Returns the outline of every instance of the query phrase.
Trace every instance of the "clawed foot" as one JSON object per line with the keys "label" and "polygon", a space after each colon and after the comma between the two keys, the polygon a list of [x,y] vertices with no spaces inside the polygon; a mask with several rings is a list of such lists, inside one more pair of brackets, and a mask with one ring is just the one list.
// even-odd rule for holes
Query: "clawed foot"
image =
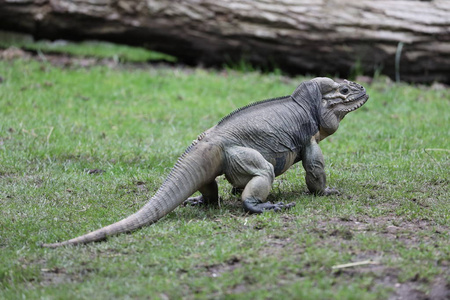
{"label": "clawed foot", "polygon": [[334,195],[339,195],[341,194],[338,190],[334,188],[326,187],[323,193],[321,194],[325,196]]}
{"label": "clawed foot", "polygon": [[334,188],[327,187],[322,191],[310,191],[311,194],[318,196],[324,196],[337,195],[341,195],[341,194],[338,190]]}
{"label": "clawed foot", "polygon": [[296,203],[294,202],[286,204],[282,202],[274,203],[276,204],[269,202],[264,202],[264,203],[258,200],[254,199],[248,199],[243,202],[244,209],[246,212],[253,213],[262,213],[265,211],[272,210],[276,212],[278,212],[284,210],[289,209],[295,206]]}
{"label": "clawed foot", "polygon": [[209,199],[211,198],[206,198],[202,195],[198,196],[189,198],[183,202],[183,206],[218,206],[219,204],[219,198]]}
{"label": "clawed foot", "polygon": [[199,196],[195,197],[191,197],[186,200],[183,202],[183,206],[196,206],[205,205],[205,200],[204,202],[203,196]]}

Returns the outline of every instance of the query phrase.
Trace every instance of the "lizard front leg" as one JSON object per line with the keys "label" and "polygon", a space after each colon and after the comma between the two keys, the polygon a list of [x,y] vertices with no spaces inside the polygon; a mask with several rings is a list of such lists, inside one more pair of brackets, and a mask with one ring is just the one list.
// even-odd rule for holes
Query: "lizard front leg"
{"label": "lizard front leg", "polygon": [[314,137],[313,137],[309,145],[304,149],[302,157],[302,163],[304,168],[306,172],[305,180],[309,191],[314,194],[319,195],[327,195],[336,194],[340,193],[337,190],[328,188],[326,186],[326,176],[324,168],[324,161],[322,152]]}

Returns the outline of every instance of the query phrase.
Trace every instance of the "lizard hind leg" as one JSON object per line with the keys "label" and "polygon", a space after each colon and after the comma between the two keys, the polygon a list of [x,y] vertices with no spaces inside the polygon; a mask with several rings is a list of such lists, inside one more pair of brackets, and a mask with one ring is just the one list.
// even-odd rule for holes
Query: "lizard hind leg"
{"label": "lizard hind leg", "polygon": [[268,162],[259,152],[251,148],[239,147],[235,147],[227,151],[226,160],[227,158],[227,169],[225,173],[228,180],[236,187],[244,187],[241,197],[245,211],[251,213],[262,213],[267,210],[271,210],[278,211],[284,208],[291,208],[293,204],[284,205],[283,203],[278,203],[274,204],[266,201],[272,187],[275,175],[273,165]]}
{"label": "lizard hind leg", "polygon": [[205,185],[201,188],[200,187],[199,191],[201,194],[200,196],[192,197],[191,197],[184,201],[183,205],[189,205],[193,206],[204,205],[218,205],[219,203],[218,186],[216,180],[213,180],[213,181]]}
{"label": "lizard hind leg", "polygon": [[284,202],[273,203],[269,202],[265,202],[269,193],[272,183],[271,181],[269,186],[268,183],[267,177],[261,176],[255,176],[249,182],[246,186],[242,195],[243,206],[245,211],[251,213],[262,213],[265,211],[272,210],[277,212],[284,209],[288,209],[296,205],[294,202],[287,204],[282,203]]}

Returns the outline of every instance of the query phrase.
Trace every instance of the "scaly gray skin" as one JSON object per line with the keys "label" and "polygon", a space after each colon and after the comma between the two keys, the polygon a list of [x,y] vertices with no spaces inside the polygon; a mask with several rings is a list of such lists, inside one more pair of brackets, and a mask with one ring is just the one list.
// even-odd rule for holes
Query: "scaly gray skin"
{"label": "scaly gray skin", "polygon": [[80,244],[103,240],[108,236],[130,231],[154,223],[181,204],[196,191],[200,191],[201,196],[187,199],[189,203],[218,204],[218,190],[215,178],[223,173],[235,189],[244,189],[241,196],[245,211],[252,213],[261,213],[267,210],[279,210],[293,206],[295,204],[271,203],[266,201],[275,177],[281,175],[294,164],[301,161],[306,172],[306,184],[311,193],[322,195],[330,194],[334,192],[326,187],[323,155],[318,145],[319,141],[334,133],[338,129],[339,123],[347,113],[355,110],[363,105],[368,99],[365,89],[358,84],[348,81],[339,84],[328,78],[316,78],[299,85],[292,95],[255,103],[237,110],[223,119],[215,126],[200,135],[179,159],[165,181],[153,197],[137,212],[118,222],[87,234],[64,242],[42,245],[46,247],[55,247]]}

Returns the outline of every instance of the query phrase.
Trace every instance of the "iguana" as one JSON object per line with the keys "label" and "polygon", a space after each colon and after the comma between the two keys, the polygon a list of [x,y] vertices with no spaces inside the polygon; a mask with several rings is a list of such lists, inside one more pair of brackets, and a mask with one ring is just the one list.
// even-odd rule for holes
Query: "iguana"
{"label": "iguana", "polygon": [[281,175],[294,164],[301,160],[306,173],[306,185],[311,193],[321,195],[332,194],[333,190],[326,187],[323,155],[318,145],[319,141],[334,133],[338,129],[339,123],[346,114],[359,108],[370,98],[361,85],[345,80],[342,84],[327,78],[320,77],[301,83],[291,95],[257,102],[236,110],[224,118],[216,125],[203,133],[186,149],[154,196],[137,212],[115,223],[92,232],[60,243],[43,244],[44,247],[55,247],[85,243],[103,240],[108,236],[130,231],[154,223],[180,205],[197,190],[202,196],[188,198],[191,203],[215,204],[219,201],[216,177],[223,174],[234,188],[243,189],[241,196],[244,210],[250,213],[261,213],[267,210],[280,210],[295,205],[265,202],[275,177]]}

